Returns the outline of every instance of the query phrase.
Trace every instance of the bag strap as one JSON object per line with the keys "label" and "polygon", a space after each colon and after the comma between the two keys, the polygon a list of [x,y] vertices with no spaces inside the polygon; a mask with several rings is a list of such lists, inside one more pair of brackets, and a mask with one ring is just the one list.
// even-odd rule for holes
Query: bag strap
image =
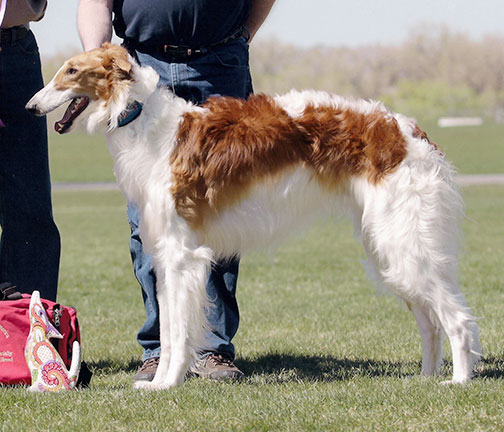
{"label": "bag strap", "polygon": [[0,301],[5,300],[18,300],[22,298],[22,294],[17,291],[17,287],[13,285],[9,282],[5,282],[1,284],[0,285]]}
{"label": "bag strap", "polygon": [[[60,304],[54,304],[53,309],[53,317],[52,322],[55,328],[60,332],[61,320],[62,315],[61,306]],[[58,352],[59,350],[59,343],[60,339],[55,338],[51,340],[51,342]]]}

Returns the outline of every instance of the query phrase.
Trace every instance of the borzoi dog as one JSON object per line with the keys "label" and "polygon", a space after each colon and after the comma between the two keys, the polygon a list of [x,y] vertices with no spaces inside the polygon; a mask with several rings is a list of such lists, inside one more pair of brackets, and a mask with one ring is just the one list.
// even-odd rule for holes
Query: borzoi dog
{"label": "borzoi dog", "polygon": [[347,99],[318,91],[291,92],[282,96],[252,95],[247,101],[226,97],[212,98],[200,107],[185,101],[165,88],[157,88],[158,76],[151,67],[140,67],[124,48],[106,43],[101,48],[78,55],[65,62],[50,83],[28,102],[27,109],[42,116],[68,101],[72,101],[61,121],[56,123],[56,131],[67,132],[77,118],[92,132],[98,125],[104,125],[118,183],[127,199],[140,207],[141,234],[146,250],[152,252],[160,311],[161,360],[154,381],[134,384],[139,388],[164,389],[181,384],[190,365],[205,344],[205,308],[210,306],[204,288],[212,261],[240,255],[252,249],[265,248],[296,232],[323,214],[331,215],[338,209],[348,210],[367,255],[367,269],[373,280],[402,298],[417,320],[423,346],[422,373],[428,376],[440,371],[443,333],[448,335],[453,355],[453,383],[468,382],[481,352],[477,325],[457,285],[457,256],[458,230],[463,204],[453,180],[453,170],[438,147],[408,118],[388,111],[381,103]]}

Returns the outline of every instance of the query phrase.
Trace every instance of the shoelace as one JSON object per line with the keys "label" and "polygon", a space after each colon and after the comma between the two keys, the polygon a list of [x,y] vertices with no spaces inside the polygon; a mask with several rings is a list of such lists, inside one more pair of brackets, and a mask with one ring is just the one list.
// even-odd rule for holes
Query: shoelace
{"label": "shoelace", "polygon": [[159,359],[158,357],[154,357],[149,359],[142,365],[141,370],[145,370],[148,369],[153,366],[157,366],[159,363]]}
{"label": "shoelace", "polygon": [[230,366],[232,366],[233,362],[228,358],[225,357],[221,355],[210,355],[208,359],[208,361],[213,363],[213,365],[219,365],[224,364]]}

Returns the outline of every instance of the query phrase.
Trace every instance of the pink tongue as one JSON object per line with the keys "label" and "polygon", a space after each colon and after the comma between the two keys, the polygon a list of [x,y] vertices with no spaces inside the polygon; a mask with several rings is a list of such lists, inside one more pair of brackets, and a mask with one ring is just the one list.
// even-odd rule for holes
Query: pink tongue
{"label": "pink tongue", "polygon": [[71,126],[75,118],[86,108],[89,103],[89,98],[85,97],[79,97],[73,99],[70,104],[66,110],[64,115],[62,119],[55,123],[55,131],[61,134],[67,131]]}

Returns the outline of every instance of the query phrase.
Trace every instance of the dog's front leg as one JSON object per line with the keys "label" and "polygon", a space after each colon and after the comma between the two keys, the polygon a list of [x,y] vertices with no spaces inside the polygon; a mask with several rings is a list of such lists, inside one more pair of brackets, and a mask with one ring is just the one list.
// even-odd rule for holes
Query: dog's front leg
{"label": "dog's front leg", "polygon": [[[191,301],[190,295],[186,290],[187,285],[183,272],[173,272],[169,282],[169,287],[167,291],[167,300],[169,307],[169,315],[167,325],[171,331],[166,335],[162,335],[162,353],[166,345],[170,348],[169,359],[165,374],[159,376],[158,382],[159,388],[167,388],[180,385],[184,382],[185,375],[189,368],[191,362],[195,357],[190,336],[190,317],[187,311],[195,306]],[[168,361],[168,355],[164,358]]]}
{"label": "dog's front leg", "polygon": [[[164,278],[162,284],[158,279],[157,294],[160,316],[160,331],[161,353],[160,363],[153,382],[139,382],[135,387],[159,390],[177,386],[183,383],[186,374],[192,361],[196,359],[197,352],[204,348],[204,339],[205,329],[209,327],[206,322],[205,309],[208,305],[206,290],[206,285],[212,254],[208,248],[201,247],[189,248],[185,245],[180,244],[175,247],[170,247],[164,255],[164,259],[155,261],[164,264]],[[156,270],[156,274],[162,273]]]}
{"label": "dog's front leg", "polygon": [[196,361],[198,353],[204,349],[205,343],[205,331],[209,328],[206,318],[206,310],[209,306],[206,287],[212,256],[211,249],[204,247],[189,248],[187,242],[183,247],[183,252],[179,254],[180,261],[175,260],[176,265],[171,268],[171,277],[169,278],[168,297],[170,317],[170,340],[171,354],[169,370],[165,379],[160,387],[164,388],[182,384],[191,363]]}
{"label": "dog's front leg", "polygon": [[[180,293],[183,288],[183,281],[175,268],[173,259],[168,259],[163,263],[154,255],[153,262],[156,274],[156,293],[159,309],[160,341],[161,351],[159,364],[154,379],[150,382],[140,381],[135,383],[135,388],[142,389],[160,390],[183,384],[185,372],[189,368],[190,356],[188,351],[189,341],[184,336],[184,317],[180,317],[180,313],[176,313],[181,308]],[[169,373],[173,357],[176,372]],[[172,348],[174,352],[172,357]]]}
{"label": "dog's front leg", "polygon": [[[173,280],[168,280],[164,271],[163,276],[160,283],[159,281],[156,286],[159,309],[160,337],[160,342],[161,348],[160,361],[153,382],[153,386],[156,388],[162,388],[161,385],[166,382],[171,359],[171,318],[170,304],[172,303],[170,300],[171,292],[176,286]],[[161,272],[157,269],[156,274],[157,275]]]}
{"label": "dog's front leg", "polygon": [[159,310],[160,334],[160,341],[161,351],[159,364],[154,378],[152,382],[146,381],[138,381],[134,383],[134,387],[138,389],[157,389],[157,384],[165,381],[169,368],[171,352],[170,341],[170,329],[168,291],[168,286],[166,278],[166,272],[165,268],[159,264],[154,264],[156,276],[156,294]]}

